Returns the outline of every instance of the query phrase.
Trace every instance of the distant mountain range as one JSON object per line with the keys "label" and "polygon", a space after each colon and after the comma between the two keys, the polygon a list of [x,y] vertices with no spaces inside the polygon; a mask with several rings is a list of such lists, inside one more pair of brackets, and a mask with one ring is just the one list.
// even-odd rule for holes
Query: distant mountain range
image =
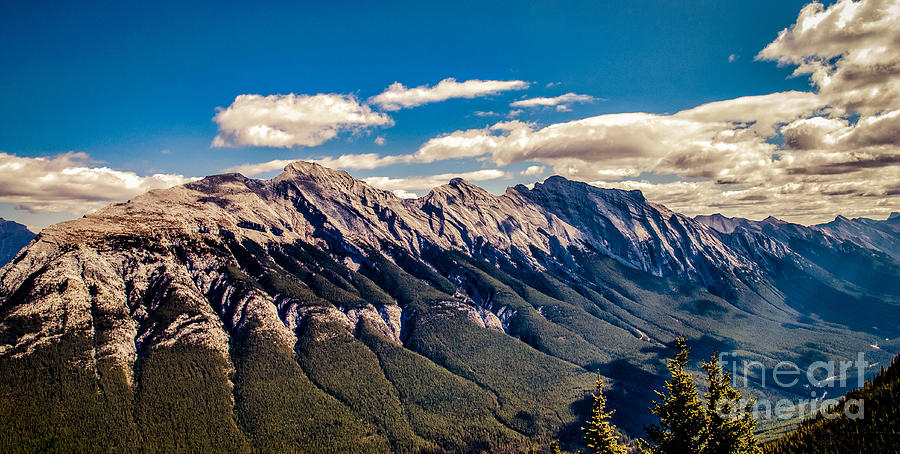
{"label": "distant mountain range", "polygon": [[11,221],[0,218],[0,266],[4,265],[13,259],[17,253],[33,239],[35,235],[24,225]]}
{"label": "distant mountain range", "polygon": [[[402,199],[335,170],[295,161],[273,180],[254,180],[238,174],[218,175],[171,189],[159,190],[46,229],[0,275],[0,445],[76,449],[98,442],[108,449],[353,452],[521,452],[532,440],[556,437],[576,445],[596,370],[608,378],[610,408],[618,409],[614,420],[627,435],[641,435],[653,389],[661,385],[673,337],[687,335],[697,356],[725,350],[770,366],[787,359],[802,365],[825,359],[852,359],[865,351],[872,375],[900,349],[900,273],[898,215],[884,221],[838,218],[832,223],[807,227],[770,218],[759,222],[713,215],[692,219],[645,200],[641,192],[603,189],[557,177],[495,195],[458,178],[418,199]],[[763,376],[753,376],[749,392],[759,397],[810,398],[807,387],[760,387]]]}
{"label": "distant mountain range", "polygon": [[[900,233],[900,212],[892,212],[886,220],[877,220],[865,218],[850,219],[839,215],[831,222],[810,226],[809,229],[822,231],[829,235],[855,244],[861,247],[880,251],[888,254],[895,260],[900,261],[900,242],[896,241]],[[719,214],[693,217],[694,219],[724,234],[730,234],[740,227],[745,229],[761,231],[767,225],[778,226],[788,224],[773,217],[767,218],[761,221],[753,221],[741,218],[729,218]],[[803,230],[803,226],[799,226],[799,230]]]}

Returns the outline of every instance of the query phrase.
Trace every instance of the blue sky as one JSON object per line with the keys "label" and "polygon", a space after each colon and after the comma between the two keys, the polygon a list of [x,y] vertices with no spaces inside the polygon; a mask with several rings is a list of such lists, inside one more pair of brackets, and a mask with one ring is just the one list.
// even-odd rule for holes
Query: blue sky
{"label": "blue sky", "polygon": [[[289,2],[250,6],[238,3],[88,2],[81,3],[3,2],[0,13],[0,152],[19,158],[53,158],[64,153],[79,153],[69,165],[132,172],[139,178],[158,173],[192,177],[217,173],[241,165],[277,160],[334,158],[343,154],[376,153],[383,156],[414,154],[433,137],[480,129],[512,119],[527,124],[532,132],[551,125],[611,114],[642,112],[667,115],[712,102],[792,91],[821,92],[807,74],[790,77],[797,64],[775,64],[788,50],[760,62],[753,58],[796,20],[806,2],[707,2],[638,1],[632,2],[453,2],[452,6],[418,2],[379,4],[364,2]],[[290,95],[334,94],[351,97],[374,113],[388,116],[394,125],[349,128],[317,146],[210,146],[221,127],[212,118],[241,94]],[[349,170],[355,177],[406,177],[500,169],[507,177],[477,182],[492,191],[545,178],[561,168],[559,158],[524,155],[510,163],[494,155],[457,158],[448,150],[448,159]],[[440,101],[389,112],[371,100],[396,81],[407,87],[431,87],[445,79],[527,82],[528,88]],[[59,203],[31,203],[27,196],[0,187],[0,216],[40,227],[97,206],[102,196],[77,209],[78,195]],[[603,181],[645,181],[649,183],[710,179],[707,174],[636,165],[631,173]],[[569,104],[567,108],[526,108],[513,118],[511,103],[522,99],[559,96],[568,93],[593,97],[593,101]],[[817,113],[825,118],[849,121],[851,128],[859,115],[876,118],[898,107],[889,105],[875,110]],[[881,214],[897,203],[888,197],[861,214]],[[838,214],[820,211],[813,214],[779,212],[775,203],[771,214],[806,218]],[[713,211],[709,203],[695,202],[674,208],[696,207],[696,212]],[[545,168],[541,175],[520,175],[529,165]],[[814,115],[807,112],[777,123],[782,125]],[[762,137],[770,145],[784,138],[778,133]],[[609,169],[581,178],[592,182]],[[730,214],[742,214],[739,206],[729,206]],[[753,186],[750,179],[730,189]],[[497,116],[478,116],[475,112],[496,112]],[[802,58],[825,54],[808,51]]]}

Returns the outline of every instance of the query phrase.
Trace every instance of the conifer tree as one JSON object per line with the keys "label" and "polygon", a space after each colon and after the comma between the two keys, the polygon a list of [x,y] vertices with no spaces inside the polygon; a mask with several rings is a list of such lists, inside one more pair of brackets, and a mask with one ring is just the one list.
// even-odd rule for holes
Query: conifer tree
{"label": "conifer tree", "polygon": [[615,411],[606,411],[606,398],[602,392],[603,381],[598,371],[596,383],[596,393],[593,395],[594,401],[592,405],[591,416],[585,427],[582,427],[585,443],[590,450],[592,454],[625,454],[627,449],[619,444],[617,435],[614,426],[608,421]]}
{"label": "conifer tree", "polygon": [[[652,454],[683,454],[702,453],[702,437],[706,424],[706,415],[699,399],[697,390],[692,378],[685,369],[689,362],[689,351],[686,338],[680,337],[675,340],[676,355],[666,363],[672,378],[664,384],[665,393],[656,391],[660,401],[654,401],[650,409],[651,413],[659,418],[659,424],[646,427],[648,439],[640,444],[641,452]],[[649,444],[645,448],[644,443]]]}
{"label": "conifer tree", "polygon": [[723,372],[719,359],[719,355],[715,351],[709,361],[702,364],[702,368],[706,371],[709,383],[708,391],[705,395],[707,401],[706,416],[706,428],[703,433],[702,442],[704,454],[756,454],[762,451],[757,445],[753,432],[756,422],[752,417],[753,400],[742,402],[742,396],[731,384],[732,374],[727,371]]}

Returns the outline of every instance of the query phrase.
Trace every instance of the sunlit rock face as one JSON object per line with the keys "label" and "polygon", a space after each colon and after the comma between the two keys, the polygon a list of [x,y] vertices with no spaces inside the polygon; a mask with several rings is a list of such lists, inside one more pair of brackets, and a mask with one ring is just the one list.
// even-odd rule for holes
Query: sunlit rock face
{"label": "sunlit rock face", "polygon": [[[134,389],[141,389],[147,360],[157,354],[201,350],[220,359],[224,386],[242,389],[248,351],[273,349],[336,396],[350,395],[352,380],[328,376],[355,366],[399,387],[379,399],[413,398],[409,386],[424,372],[452,380],[446,391],[493,416],[496,433],[555,430],[576,420],[570,404],[592,387],[596,368],[622,384],[615,391],[650,400],[648,384],[659,374],[654,356],[679,334],[710,346],[737,349],[771,360],[784,350],[826,355],[843,354],[895,337],[900,327],[900,281],[890,239],[897,239],[897,216],[885,221],[844,220],[812,228],[771,219],[753,221],[712,216],[691,219],[645,199],[640,192],[604,189],[554,176],[530,189],[519,185],[498,196],[458,178],[418,199],[403,199],[336,170],[298,161],[272,180],[249,179],[239,174],[218,175],[173,188],[154,191],[46,229],[0,271],[0,360],[29,358],[73,335],[85,340],[68,364],[91,372],[114,366]],[[524,397],[509,390],[508,373],[536,386]],[[347,398],[339,403],[363,416],[371,409]],[[638,369],[649,382],[624,385]],[[227,397],[239,412],[246,393]],[[838,347],[829,342],[837,332],[842,340]],[[554,383],[550,392],[536,384]],[[436,397],[415,397],[420,404]]]}

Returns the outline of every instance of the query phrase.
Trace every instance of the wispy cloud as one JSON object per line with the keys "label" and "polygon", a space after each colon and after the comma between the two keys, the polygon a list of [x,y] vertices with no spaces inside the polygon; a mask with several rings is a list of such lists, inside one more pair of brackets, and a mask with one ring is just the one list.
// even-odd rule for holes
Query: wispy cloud
{"label": "wispy cloud", "polygon": [[295,159],[290,159],[286,160],[274,160],[258,163],[248,163],[223,169],[221,173],[239,173],[245,176],[252,177],[266,173],[284,169],[289,164],[295,161]]}
{"label": "wispy cloud", "polygon": [[212,142],[212,147],[229,147],[250,146],[283,148],[316,146],[334,138],[340,131],[359,131],[369,127],[393,125],[393,120],[386,114],[374,111],[368,106],[361,104],[354,96],[337,94],[297,95],[293,94],[264,96],[253,94],[238,95],[230,106],[219,110],[212,120],[217,123],[219,132]]}
{"label": "wispy cloud", "polygon": [[84,153],[67,153],[48,158],[29,158],[0,152],[0,202],[9,203],[32,213],[43,213],[60,212],[79,214],[102,207],[111,202],[123,201],[153,189],[169,187],[195,180],[181,175],[169,174],[155,174],[147,176],[140,176],[133,172],[116,170],[99,165]]}
{"label": "wispy cloud", "polygon": [[546,107],[555,107],[559,111],[568,111],[571,104],[578,103],[588,103],[597,101],[601,99],[588,95],[572,93],[567,93],[562,95],[554,97],[542,97],[530,98],[517,101],[510,104],[511,107],[523,108]]}
{"label": "wispy cloud", "polygon": [[415,190],[427,190],[447,183],[454,178],[461,178],[471,181],[482,181],[493,180],[512,177],[509,173],[498,169],[484,169],[475,171],[458,173],[449,173],[426,176],[419,176],[395,178],[389,177],[371,177],[365,178],[362,180],[373,186],[384,190],[391,191],[403,197],[415,197]]}
{"label": "wispy cloud", "polygon": [[392,111],[419,106],[428,103],[438,102],[453,98],[475,98],[512,90],[522,90],[529,87],[530,83],[518,80],[505,81],[495,80],[470,80],[458,83],[454,78],[447,78],[432,86],[425,85],[409,88],[398,82],[393,83],[382,93],[369,99],[369,103],[376,105],[387,111]]}
{"label": "wispy cloud", "polygon": [[[345,154],[336,158],[326,157],[315,159],[303,159],[307,161],[317,163],[326,167],[353,170],[368,170],[396,164],[416,162],[416,157],[412,155],[393,155],[383,156],[373,153],[364,153],[360,154]],[[283,169],[289,164],[298,159],[288,159],[286,160],[274,160],[258,163],[249,163],[223,169],[225,173],[240,173],[246,176],[254,176]]]}

